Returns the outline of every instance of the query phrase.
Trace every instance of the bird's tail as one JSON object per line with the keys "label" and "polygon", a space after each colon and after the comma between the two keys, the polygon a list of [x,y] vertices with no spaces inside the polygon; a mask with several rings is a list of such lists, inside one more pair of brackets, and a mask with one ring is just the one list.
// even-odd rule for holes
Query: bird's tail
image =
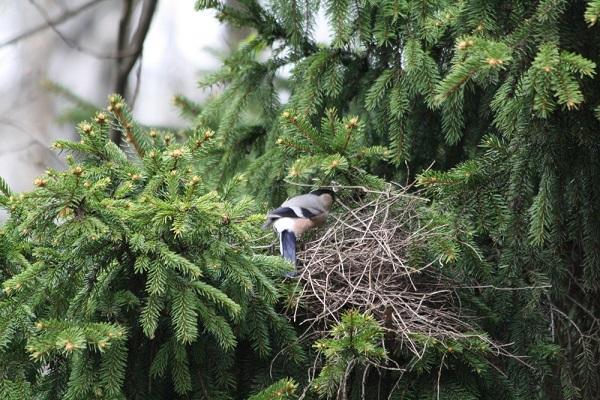
{"label": "bird's tail", "polygon": [[280,234],[280,248],[282,256],[286,259],[290,261],[296,266],[296,239],[295,234],[291,231],[287,230],[283,230]]}

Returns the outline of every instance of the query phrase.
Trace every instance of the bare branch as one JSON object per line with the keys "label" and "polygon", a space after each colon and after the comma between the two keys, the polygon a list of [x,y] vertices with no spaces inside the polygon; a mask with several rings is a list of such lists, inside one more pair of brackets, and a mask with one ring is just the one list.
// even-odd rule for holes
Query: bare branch
{"label": "bare branch", "polygon": [[123,7],[120,20],[117,41],[117,52],[119,53],[124,51],[127,46],[127,40],[130,32],[130,19],[133,8],[133,0],[123,0]]}
{"label": "bare branch", "polygon": [[[144,43],[146,37],[159,0],[145,0],[143,4],[136,30],[133,34],[131,40],[127,46],[127,51],[125,47],[131,24],[132,0],[124,0],[124,7],[119,27],[118,48],[119,52],[125,51],[130,52],[130,56],[122,59],[118,59],[116,64],[117,74],[114,90],[114,92],[120,94],[125,98],[128,80],[132,69],[136,62],[141,59]],[[122,136],[119,131],[113,131],[112,136],[113,141],[120,146]],[[141,65],[140,63],[137,76],[139,85],[141,77]]]}
{"label": "bare branch", "polygon": [[482,285],[460,286],[456,286],[455,289],[491,289],[499,291],[518,291],[523,290],[544,289],[548,289],[553,286],[549,284],[547,285],[532,286],[510,287],[500,287],[493,285]]}
{"label": "bare branch", "polygon": [[[117,52],[123,52],[128,46],[128,40],[130,32],[131,16],[133,9],[133,0],[123,0],[123,6],[119,26],[117,41]],[[123,59],[117,59],[115,64],[116,72],[115,86],[113,92],[120,94],[125,98],[125,94],[127,83],[128,74],[121,74]],[[112,134],[113,140],[119,145],[121,136],[116,129]]]}
{"label": "bare branch", "polygon": [[143,62],[143,53],[141,53],[139,58],[135,74],[136,77],[135,86],[132,97],[130,102],[129,102],[132,109],[135,107],[136,101],[138,97],[140,88],[141,86],[141,74]]}
{"label": "bare branch", "polygon": [[0,48],[14,44],[49,28],[55,27],[78,15],[91,7],[99,4],[106,0],[92,0],[72,10],[66,12],[57,17],[46,19],[44,23],[31,28],[4,42],[0,43]]}
{"label": "bare branch", "polygon": [[121,68],[121,73],[124,74],[130,74],[129,73],[142,52],[144,42],[157,6],[158,0],[145,0],[143,6],[137,28],[132,37],[128,48],[128,52],[131,52],[131,56],[125,59]]}
{"label": "bare branch", "polygon": [[35,2],[35,0],[29,0],[30,3],[36,8],[47,24],[61,39],[66,45],[75,50],[89,55],[99,59],[122,59],[131,57],[137,53],[136,48],[129,48],[123,52],[111,53],[100,52],[96,50],[79,44],[62,33],[51,20],[45,9]]}
{"label": "bare branch", "polygon": [[35,2],[35,0],[29,0],[30,3],[35,7],[46,22],[48,27],[52,29],[67,46],[75,50],[89,55],[99,59],[115,59],[127,57],[131,54],[126,53],[124,54],[118,53],[116,54],[100,52],[94,49],[81,45],[68,37],[59,30],[55,24],[53,24],[50,18],[45,9]]}

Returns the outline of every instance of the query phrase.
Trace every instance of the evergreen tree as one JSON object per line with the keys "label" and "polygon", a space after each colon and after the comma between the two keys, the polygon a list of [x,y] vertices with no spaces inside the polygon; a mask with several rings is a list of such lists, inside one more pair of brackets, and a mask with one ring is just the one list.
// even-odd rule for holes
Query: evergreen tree
{"label": "evergreen tree", "polygon": [[[343,171],[331,172],[331,160],[343,160],[339,149],[310,138],[309,125],[320,138],[326,138],[323,122],[333,109],[347,122],[356,115],[363,125],[358,142],[369,148],[388,147],[385,156],[359,167],[382,178],[399,180],[418,175],[420,183],[435,201],[426,213],[457,237],[443,252],[447,273],[483,288],[458,293],[467,306],[482,317],[482,326],[494,337],[514,345],[515,352],[527,357],[534,370],[506,360],[500,362],[510,393],[480,391],[479,398],[494,398],[595,399],[600,392],[600,338],[598,334],[600,249],[598,186],[599,169],[597,133],[600,115],[596,68],[598,57],[600,3],[596,1],[411,1],[379,0],[273,1],[265,4],[251,0],[241,1],[234,7],[218,1],[199,0],[196,8],[214,8],[223,22],[255,29],[253,33],[216,73],[200,81],[202,86],[223,85],[223,93],[209,101],[193,119],[196,125],[212,128],[223,145],[212,154],[224,180],[244,170],[250,191],[262,199],[279,200],[286,194],[284,179],[317,177],[322,182],[346,182]],[[313,32],[319,6],[324,10],[333,35],[330,44],[316,44]],[[290,116],[303,126],[291,132]],[[292,70],[290,81],[280,79],[284,70]],[[282,103],[280,93],[289,91],[289,100]],[[422,173],[435,160],[435,169]],[[455,398],[472,398],[458,392]]]}
{"label": "evergreen tree", "polygon": [[[97,113],[93,121],[79,124],[80,142],[57,141],[54,148],[70,152],[67,171],[51,171],[35,180],[36,191],[15,196],[1,180],[0,203],[10,209],[10,218],[0,233],[0,271],[4,290],[0,300],[0,392],[3,398],[69,399],[176,398],[228,399],[252,391],[276,351],[284,350],[280,362],[297,360],[303,355],[295,342],[295,331],[273,308],[279,294],[271,277],[279,277],[288,266],[277,257],[255,255],[251,247],[263,215],[255,215],[252,201],[246,197],[233,200],[205,185],[193,163],[214,144],[212,131],[195,132],[185,143],[177,143],[171,134],[141,129],[119,96],[111,96],[108,111]],[[130,143],[130,156],[109,140],[110,127],[120,130]],[[280,374],[285,374],[285,367],[278,364]]]}
{"label": "evergreen tree", "polygon": [[[216,9],[222,22],[254,30],[218,71],[200,81],[202,86],[223,85],[223,91],[202,105],[177,96],[176,103],[193,124],[178,144],[173,134],[144,129],[133,121],[120,97],[111,98],[110,113],[97,115],[95,121],[80,125],[82,143],[58,142],[56,147],[75,152],[66,172],[51,171],[36,181],[36,191],[16,197],[0,179],[0,205],[11,210],[10,220],[0,231],[0,271],[4,292],[0,298],[0,392],[5,398],[163,398],[167,397],[244,398],[271,383],[256,399],[290,397],[377,398],[383,393],[399,399],[597,399],[600,392],[600,302],[600,178],[599,149],[600,89],[597,78],[600,1],[353,0],[274,0],[270,2],[198,0],[195,7]],[[471,288],[456,290],[456,296],[490,337],[506,344],[525,361],[495,356],[479,342],[419,339],[424,349],[418,358],[390,340],[382,351],[380,329],[366,316],[351,312],[325,339],[303,348],[312,361],[315,350],[324,352],[313,386],[297,394],[311,364],[295,369],[277,356],[274,384],[266,372],[277,350],[301,364],[302,351],[291,327],[275,309],[279,291],[269,276],[278,276],[286,266],[274,258],[256,254],[248,242],[259,235],[251,201],[243,193],[274,204],[298,189],[284,180],[318,184],[380,185],[385,181],[416,178],[432,200],[423,210],[423,218],[454,239],[432,244],[428,257],[443,260],[439,270]],[[319,6],[323,8],[333,34],[330,44],[315,43],[313,31]],[[380,372],[380,379],[361,379],[366,367],[384,359],[397,361],[405,370]],[[131,143],[131,158],[107,139],[108,126],[118,127]]]}

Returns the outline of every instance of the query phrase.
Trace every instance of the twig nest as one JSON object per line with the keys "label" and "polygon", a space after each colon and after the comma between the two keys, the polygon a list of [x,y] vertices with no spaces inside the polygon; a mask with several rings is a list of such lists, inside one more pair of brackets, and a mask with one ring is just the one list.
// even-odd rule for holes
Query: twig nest
{"label": "twig nest", "polygon": [[438,229],[420,219],[419,210],[428,200],[408,193],[406,189],[390,187],[388,191],[369,191],[352,200],[340,200],[324,229],[297,254],[301,265],[295,302],[290,311],[293,318],[309,326],[308,330],[315,332],[330,328],[340,320],[342,312],[348,309],[355,309],[372,314],[390,335],[405,342],[416,353],[420,347],[415,338],[433,338],[441,340],[471,336],[476,329],[462,316],[453,296],[455,284],[443,275],[437,267],[424,261],[425,257],[420,257],[430,241],[440,234]]}

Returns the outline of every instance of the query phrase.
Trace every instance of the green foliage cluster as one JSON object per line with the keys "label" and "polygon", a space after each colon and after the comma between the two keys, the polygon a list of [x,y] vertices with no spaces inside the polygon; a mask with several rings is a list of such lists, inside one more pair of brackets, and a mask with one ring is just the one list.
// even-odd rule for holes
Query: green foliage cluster
{"label": "green foliage cluster", "polygon": [[367,171],[372,164],[383,161],[389,156],[389,150],[383,146],[364,146],[364,126],[357,117],[349,117],[342,121],[337,115],[335,109],[328,109],[320,124],[320,129],[315,128],[304,115],[295,115],[287,111],[283,112],[281,125],[282,135],[276,142],[281,148],[277,150],[289,159],[294,160],[289,168],[288,179],[301,183],[309,180],[318,186],[330,184],[332,182],[348,185],[364,185],[369,187],[378,188],[383,187],[383,181]]}
{"label": "green foliage cluster", "polygon": [[[250,245],[258,235],[258,219],[251,198],[239,198],[234,202],[204,184],[193,163],[211,146],[213,135],[211,131],[194,133],[183,143],[174,142],[172,135],[140,129],[120,96],[111,96],[108,111],[96,114],[94,121],[79,124],[80,142],[58,141],[53,147],[69,153],[67,171],[49,171],[35,181],[36,191],[14,196],[2,181],[0,199],[12,213],[0,233],[0,264],[4,290],[0,300],[0,373],[2,398],[27,399],[32,392],[37,399],[200,398],[210,399],[231,398],[227,393],[250,391],[261,368],[250,368],[243,379],[235,368],[237,352],[242,350],[248,364],[267,364],[276,352],[283,351],[281,360],[298,360],[303,354],[295,343],[295,331],[274,308],[279,294],[272,277],[278,277],[289,267],[277,257],[256,255]],[[130,143],[130,156],[109,140],[110,127],[121,130]]]}
{"label": "green foliage cluster", "polygon": [[[17,197],[0,179],[0,205],[10,210],[10,220],[0,228],[0,274],[5,292],[0,296],[0,394],[2,398],[244,398],[264,387],[253,399],[304,398],[493,399],[597,399],[600,392],[600,300],[600,149],[596,135],[600,127],[600,85],[595,74],[600,52],[600,1],[358,0],[197,1],[196,9],[214,9],[222,22],[254,30],[217,72],[202,79],[200,86],[223,89],[201,105],[177,96],[175,102],[192,124],[179,142],[172,133],[146,129],[135,122],[119,97],[112,98],[109,111],[80,126],[81,143],[57,142],[57,148],[75,153],[65,172],[50,171],[36,181],[37,190]],[[293,327],[277,310],[279,276],[287,265],[253,250],[259,217],[249,196],[272,205],[301,189],[285,181],[323,185],[334,183],[377,187],[387,180],[403,181],[415,178],[432,202],[422,210],[423,221],[437,228],[444,239],[433,243],[423,262],[436,260],[439,271],[465,284],[455,292],[467,314],[475,316],[486,337],[504,343],[518,358],[495,355],[482,339],[414,337],[422,351],[418,357],[388,335],[367,315],[348,312],[326,339],[300,347]],[[317,43],[313,34],[320,6],[332,31],[330,43]],[[128,154],[106,139],[108,128],[119,129],[129,141]],[[306,383],[307,370],[317,377],[311,390],[297,392]]]}
{"label": "green foliage cluster", "polygon": [[[440,392],[438,398],[494,398],[595,399],[600,391],[600,338],[598,334],[600,257],[598,133],[600,113],[600,88],[597,78],[600,3],[595,0],[572,2],[562,0],[524,1],[369,0],[275,1],[267,3],[244,0],[235,3],[199,0],[196,8],[214,8],[220,21],[254,29],[253,33],[226,62],[222,69],[201,81],[201,86],[223,86],[222,94],[207,102],[193,123],[213,130],[227,143],[214,154],[224,178],[244,170],[250,193],[272,202],[286,195],[285,180],[353,183],[365,180],[359,170],[382,179],[401,181],[415,177],[433,201],[423,214],[455,241],[436,244],[444,272],[474,288],[457,291],[463,305],[481,317],[481,325],[491,337],[513,345],[515,353],[525,356],[530,368],[515,360],[503,359],[496,364],[506,375],[501,379],[491,373],[474,380],[469,367],[450,366],[439,376],[455,375],[447,384],[456,388],[456,395]],[[361,128],[357,144],[378,151],[373,161],[362,160],[355,149],[350,157],[328,143],[332,108],[346,124],[356,116]],[[323,10],[331,30],[331,41],[317,44],[314,32],[318,5]],[[421,398],[424,394],[415,388],[404,393],[405,398]],[[425,378],[434,387],[438,375],[432,368]]]}
{"label": "green foliage cluster", "polygon": [[366,368],[367,366],[378,365],[386,359],[387,355],[381,344],[383,337],[383,330],[371,315],[363,315],[356,311],[350,310],[343,315],[340,322],[331,331],[331,337],[318,340],[313,346],[324,354],[325,362],[318,376],[311,384],[319,395],[325,398],[334,398],[347,397],[349,382],[355,368]]}

